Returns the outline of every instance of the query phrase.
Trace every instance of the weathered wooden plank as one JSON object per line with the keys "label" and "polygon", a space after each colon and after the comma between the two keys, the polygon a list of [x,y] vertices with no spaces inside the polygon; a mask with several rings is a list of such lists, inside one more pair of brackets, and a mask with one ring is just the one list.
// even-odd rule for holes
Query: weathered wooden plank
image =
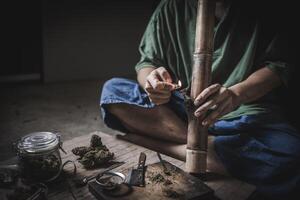
{"label": "weathered wooden plank", "polygon": [[[170,181],[168,186],[164,183],[166,182],[162,180],[160,181],[151,180],[152,177],[158,174],[164,174],[162,165],[159,163],[154,163],[147,166],[147,170],[145,174],[145,180],[146,186],[142,188],[140,187],[134,187],[133,192],[128,195],[122,197],[121,199],[125,200],[156,199],[165,200],[169,200],[173,198],[167,196],[161,191],[167,190],[172,191],[176,191],[180,198],[178,199],[196,199],[196,197],[204,197],[204,194],[207,195],[213,191],[206,186],[198,179],[190,175],[185,173],[185,172],[178,168],[172,172],[170,176],[164,175],[164,177]],[[108,200],[115,200],[120,198],[108,196],[102,193],[103,197]],[[167,167],[171,168],[171,164],[166,163]],[[151,156],[156,156],[156,154],[151,154]],[[125,173],[126,174],[128,173],[128,169]]]}
{"label": "weathered wooden plank", "polygon": [[[113,171],[117,171],[125,173],[131,168],[137,166],[138,159],[140,152],[145,152],[147,156],[146,164],[149,165],[158,162],[158,159],[156,153],[146,148],[138,146],[128,142],[117,139],[113,136],[108,135],[97,131],[80,137],[69,140],[64,142],[64,148],[69,154],[65,156],[62,156],[63,161],[68,160],[72,160],[76,161],[76,157],[71,153],[71,149],[77,146],[85,145],[89,145],[89,141],[92,135],[95,134],[101,136],[103,142],[111,151],[115,153],[115,161],[125,161],[125,164],[114,169]],[[227,177],[223,176],[222,178],[206,182],[206,184],[214,190],[217,197],[223,200],[241,200],[245,199],[254,191],[254,187],[246,183],[237,180],[231,177]],[[73,199],[69,191],[65,188],[58,191],[50,191],[49,196],[49,200],[56,200],[63,199],[61,200]],[[89,192],[87,186],[76,190],[74,186],[73,188],[74,194],[78,200],[83,199],[89,199],[94,200],[95,198]],[[94,175],[99,172],[100,169],[88,170],[84,169],[77,161],[76,163],[79,176],[87,176]],[[179,160],[170,157],[162,154],[163,159],[184,170],[185,163]],[[69,165],[64,169],[70,172],[72,171],[73,167]],[[143,199],[147,199],[146,197]]]}

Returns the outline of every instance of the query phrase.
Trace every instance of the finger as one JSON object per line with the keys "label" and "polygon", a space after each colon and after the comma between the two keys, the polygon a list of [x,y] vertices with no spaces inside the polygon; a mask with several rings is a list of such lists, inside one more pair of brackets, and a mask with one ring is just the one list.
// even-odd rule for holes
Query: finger
{"label": "finger", "polygon": [[162,82],[172,83],[172,79],[168,71],[163,67],[159,67],[157,70],[158,74],[159,74],[159,78],[160,78]]}
{"label": "finger", "polygon": [[153,90],[152,86],[151,85],[148,80],[147,80],[145,84],[144,89],[145,91],[152,90]]}
{"label": "finger", "polygon": [[228,93],[227,93],[228,91],[227,90],[223,90],[219,92],[221,93],[217,95],[213,97],[213,98],[206,102],[197,109],[194,114],[195,114],[196,117],[198,117],[203,114],[205,113],[214,106],[219,104],[221,102],[226,98],[227,98]]}
{"label": "finger", "polygon": [[164,90],[171,91],[175,86],[174,84],[166,82],[160,81],[160,78],[158,73],[157,70],[154,70],[148,78],[147,80],[151,86],[154,90]]}
{"label": "finger", "polygon": [[163,93],[165,94],[157,93],[148,93],[148,96],[152,98],[152,97],[155,98],[161,98],[159,99],[170,98],[171,97],[171,93]]}
{"label": "finger", "polygon": [[167,99],[169,99],[171,95],[172,94],[167,94],[153,93],[148,93],[148,97],[151,98]]}
{"label": "finger", "polygon": [[171,94],[171,91],[166,89],[155,89],[151,87],[149,88],[145,88],[145,91],[148,93],[165,94]]}
{"label": "finger", "polygon": [[175,87],[175,85],[170,83],[159,81],[152,81],[154,82],[150,82],[153,89],[157,91],[160,90],[172,91]]}
{"label": "finger", "polygon": [[148,95],[148,96],[152,94],[152,95],[167,96],[169,96],[167,97],[171,96],[171,92],[167,90],[154,90],[150,84],[149,87],[145,87],[145,90]]}
{"label": "finger", "polygon": [[158,93],[150,92],[146,92],[148,96],[148,97],[152,97],[165,98],[170,98],[171,94],[167,93]]}
{"label": "finger", "polygon": [[167,93],[165,94],[171,93],[171,91],[162,89],[159,90],[152,88],[152,86],[145,88],[145,91],[149,93],[156,93],[160,94],[160,93],[164,94]]}
{"label": "finger", "polygon": [[219,104],[219,106],[206,117],[205,118],[202,123],[203,126],[209,126],[213,124],[216,120],[224,115],[224,112],[229,105],[230,105],[230,101],[229,100],[225,100],[225,101]]}
{"label": "finger", "polygon": [[172,91],[175,87],[175,85],[171,83],[165,82],[159,82],[157,86],[157,88],[161,90]]}
{"label": "finger", "polygon": [[199,117],[205,113],[210,109],[217,104],[217,99],[215,99],[217,98],[213,99],[205,103],[194,112],[194,115],[197,117]]}
{"label": "finger", "polygon": [[157,105],[159,105],[164,104],[169,102],[170,98],[149,98],[151,102]]}
{"label": "finger", "polygon": [[170,96],[171,94],[171,92],[166,90],[154,90],[151,85],[150,85],[148,81],[147,81],[145,85],[145,88],[144,89],[148,96],[151,94],[154,95],[166,96]]}
{"label": "finger", "polygon": [[196,106],[199,106],[210,96],[216,92],[219,91],[219,90],[222,86],[219,84],[214,84],[205,89],[200,93],[201,94],[197,96],[194,102],[195,107]]}
{"label": "finger", "polygon": [[155,69],[154,72],[153,70],[147,78],[147,81],[153,89],[155,89],[159,86],[157,86],[160,81],[159,78],[158,73]]}

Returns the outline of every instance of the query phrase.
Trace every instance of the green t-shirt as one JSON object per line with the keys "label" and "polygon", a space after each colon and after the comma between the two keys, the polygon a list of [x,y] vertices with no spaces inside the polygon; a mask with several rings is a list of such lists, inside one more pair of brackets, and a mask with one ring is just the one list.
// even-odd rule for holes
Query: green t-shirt
{"label": "green t-shirt", "polygon": [[[216,83],[229,87],[244,80],[253,72],[262,67],[266,66],[279,75],[285,86],[287,86],[289,77],[290,69],[287,56],[284,55],[286,44],[282,41],[281,36],[275,29],[270,28],[263,18],[258,15],[254,16],[246,9],[242,9],[246,6],[237,2],[232,2],[228,7],[224,16],[215,26],[214,41],[214,48],[212,70],[212,80],[211,84]],[[141,57],[135,68],[137,72],[142,68],[151,66],[158,67],[163,66],[169,71],[174,81],[181,80],[184,87],[190,87],[191,79],[195,34],[197,7],[197,0],[162,0],[152,16],[142,39],[139,49]],[[267,112],[272,109],[278,109],[278,91],[274,91],[257,101],[247,104],[242,105],[237,109],[223,117],[223,119],[234,118],[243,115],[249,115]]]}

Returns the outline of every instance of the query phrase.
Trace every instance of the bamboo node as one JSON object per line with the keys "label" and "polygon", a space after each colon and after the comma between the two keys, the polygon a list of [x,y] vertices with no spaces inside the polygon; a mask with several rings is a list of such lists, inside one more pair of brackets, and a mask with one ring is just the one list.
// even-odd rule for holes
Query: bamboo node
{"label": "bamboo node", "polygon": [[206,173],[207,165],[207,152],[205,151],[200,150],[186,149],[186,170],[188,173],[199,174],[204,174]]}

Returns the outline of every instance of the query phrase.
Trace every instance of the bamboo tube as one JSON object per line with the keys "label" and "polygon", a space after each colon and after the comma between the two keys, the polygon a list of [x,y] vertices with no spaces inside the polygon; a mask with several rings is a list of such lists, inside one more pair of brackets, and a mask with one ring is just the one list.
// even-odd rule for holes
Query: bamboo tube
{"label": "bamboo tube", "polygon": [[187,143],[186,156],[186,170],[188,173],[199,174],[205,174],[207,167],[207,128],[202,126],[201,123],[202,120],[195,117],[193,113],[194,113],[194,108],[193,103],[196,97],[209,85],[210,81],[211,67],[212,63],[213,43],[213,35],[215,8],[216,5],[215,0],[198,0],[198,9],[196,25],[195,48],[193,58],[193,67],[190,98],[190,109],[188,109],[189,120],[188,127]]}

